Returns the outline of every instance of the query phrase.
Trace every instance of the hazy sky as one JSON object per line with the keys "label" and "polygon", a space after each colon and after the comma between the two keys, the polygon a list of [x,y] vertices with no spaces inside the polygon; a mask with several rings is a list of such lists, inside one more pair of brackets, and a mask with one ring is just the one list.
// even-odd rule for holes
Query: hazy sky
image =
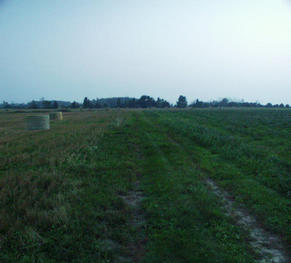
{"label": "hazy sky", "polygon": [[291,2],[286,0],[62,0],[0,0],[0,100],[23,102],[38,98],[82,101],[85,95],[90,98],[120,96],[139,97],[144,94],[167,99],[171,102],[175,102],[180,94],[185,95],[190,102],[197,98],[204,100],[218,99],[225,97],[253,101],[291,104]]}

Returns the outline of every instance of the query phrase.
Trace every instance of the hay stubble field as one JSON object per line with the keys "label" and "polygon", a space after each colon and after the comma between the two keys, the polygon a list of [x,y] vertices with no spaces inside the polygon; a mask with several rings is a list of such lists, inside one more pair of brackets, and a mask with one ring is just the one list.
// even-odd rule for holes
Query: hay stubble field
{"label": "hay stubble field", "polygon": [[186,110],[117,110],[108,110],[63,112],[64,120],[51,122],[50,131],[29,131],[25,129],[24,118],[32,113],[0,112],[0,262],[166,262],[288,262],[288,246],[291,242],[290,176],[291,170],[291,111],[287,109],[208,109]]}

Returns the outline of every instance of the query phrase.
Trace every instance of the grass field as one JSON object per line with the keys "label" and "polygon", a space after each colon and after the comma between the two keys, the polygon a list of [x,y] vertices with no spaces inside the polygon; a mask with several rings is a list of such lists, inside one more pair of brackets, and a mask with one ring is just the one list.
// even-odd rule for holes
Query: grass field
{"label": "grass field", "polygon": [[224,262],[263,262],[259,252],[251,244],[250,232],[240,226],[234,217],[226,213],[223,202],[207,185],[207,180],[212,180],[219,188],[228,193],[235,208],[246,210],[255,217],[260,227],[279,237],[287,250],[291,240],[291,179],[291,110],[263,109],[199,109],[195,110],[104,110],[77,112],[64,112],[64,121],[53,121],[49,131],[26,131],[23,118],[32,113],[18,113],[0,112],[0,262],[42,262],[46,263],[77,262],[143,262],[147,263],[164,262]]}

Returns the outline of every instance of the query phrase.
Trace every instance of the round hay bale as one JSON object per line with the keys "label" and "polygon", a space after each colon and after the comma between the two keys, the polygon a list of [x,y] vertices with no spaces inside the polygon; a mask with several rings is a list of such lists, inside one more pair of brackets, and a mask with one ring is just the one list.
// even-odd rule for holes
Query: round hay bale
{"label": "round hay bale", "polygon": [[50,129],[49,115],[41,115],[37,116],[30,116],[26,117],[27,129],[30,130],[46,130]]}
{"label": "round hay bale", "polygon": [[50,120],[63,120],[63,116],[62,112],[53,112],[55,113],[51,113],[49,114]]}

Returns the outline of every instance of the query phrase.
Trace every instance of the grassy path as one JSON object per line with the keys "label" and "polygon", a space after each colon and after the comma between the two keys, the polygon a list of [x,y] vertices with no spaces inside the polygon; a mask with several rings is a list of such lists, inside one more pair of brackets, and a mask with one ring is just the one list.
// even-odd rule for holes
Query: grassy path
{"label": "grassy path", "polygon": [[[267,235],[258,236],[257,243],[253,240],[251,243],[262,256],[267,258],[267,262],[274,262],[269,258],[272,258],[272,253],[275,262],[285,262],[284,256],[288,247],[288,241],[286,241],[290,236],[290,213],[286,211],[290,210],[290,201],[279,195],[275,191],[268,189],[263,185],[257,183],[246,176],[241,172],[238,174],[232,163],[224,159],[219,159],[217,154],[214,154],[206,148],[201,146],[196,140],[193,140],[193,132],[195,135],[195,131],[191,130],[191,124],[195,127],[196,123],[192,124],[188,120],[187,122],[182,118],[171,118],[173,114],[157,112],[155,113],[147,113],[148,118],[160,128],[164,127],[164,132],[168,134],[174,141],[182,147],[184,152],[188,154],[193,162],[194,169],[201,178],[205,178],[210,177],[218,181],[221,186],[231,192],[231,199],[236,201],[235,206],[242,204],[248,207],[253,214],[260,219],[254,226],[254,233],[256,228],[260,230],[263,220],[265,229],[256,233],[268,231]],[[280,244],[274,244],[276,239],[285,240],[285,253]],[[278,238],[269,231],[281,234]],[[258,246],[258,242],[264,242]]]}
{"label": "grassy path", "polygon": [[140,115],[136,122],[136,134],[140,140],[139,144],[144,154],[143,176],[141,182],[142,187],[146,197],[143,203],[146,216],[146,225],[148,241],[144,262],[255,262],[250,249],[243,240],[247,237],[233,223],[230,218],[224,215],[224,211],[220,207],[219,202],[215,196],[211,194],[195,173],[192,161],[181,147],[171,140],[164,129],[156,123]]}
{"label": "grassy path", "polygon": [[[272,152],[266,152],[256,148],[251,148],[247,142],[238,138],[234,139],[236,135],[235,131],[231,137],[219,134],[220,132],[210,128],[195,121],[195,114],[192,115],[192,119],[188,119],[191,114],[187,113],[187,118],[183,118],[183,114],[180,115],[164,113],[160,113],[155,118],[148,116],[152,119],[157,119],[161,126],[165,126],[171,135],[181,144],[183,148],[192,158],[197,170],[202,177],[209,177],[217,182],[218,185],[230,193],[237,202],[237,204],[244,204],[265,228],[280,235],[285,242],[290,244],[291,238],[291,232],[290,225],[291,219],[290,198],[288,198],[286,190],[290,188],[290,177],[288,173],[283,177],[280,173],[280,168],[283,164],[279,162],[270,160],[265,155],[272,156]],[[287,165],[282,172],[287,171]],[[249,167],[250,171],[246,171]],[[249,172],[253,170],[257,172]],[[264,176],[268,171],[268,175]],[[268,170],[272,168],[271,172]]]}

